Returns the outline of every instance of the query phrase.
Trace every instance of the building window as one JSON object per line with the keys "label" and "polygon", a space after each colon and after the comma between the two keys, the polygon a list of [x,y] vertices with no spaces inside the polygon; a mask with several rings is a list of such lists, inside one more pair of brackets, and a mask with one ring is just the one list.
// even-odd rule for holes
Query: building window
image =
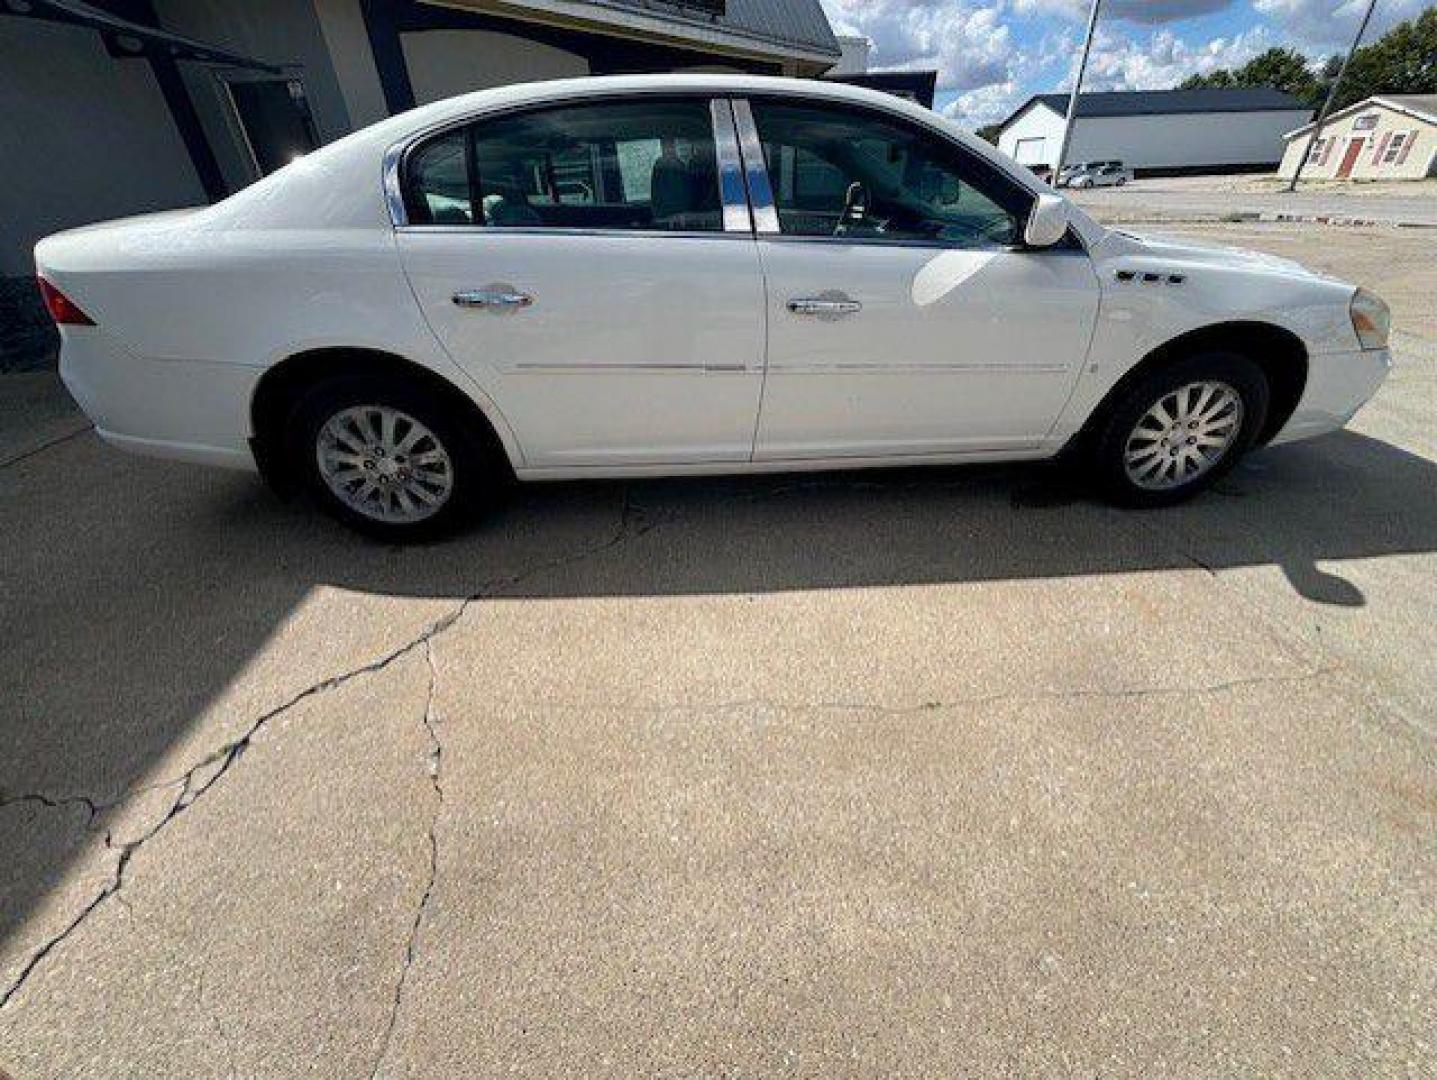
{"label": "building window", "polygon": [[1402,150],[1409,136],[1407,132],[1398,132],[1392,136],[1382,160],[1383,164],[1392,164],[1398,161]]}
{"label": "building window", "polygon": [[626,230],[722,231],[722,213],[708,100],[665,101],[623,102],[544,109],[485,120],[436,136],[410,152],[407,167],[406,201],[412,223],[510,227]]}
{"label": "building window", "polygon": [[1310,145],[1306,163],[1309,165],[1314,165],[1319,163],[1329,139],[1314,139]]}
{"label": "building window", "polygon": [[928,241],[958,248],[995,249],[1017,243],[1031,198],[946,141],[875,114],[831,106],[762,100],[752,103],[769,175],[773,180],[780,230],[786,235],[880,242]]}

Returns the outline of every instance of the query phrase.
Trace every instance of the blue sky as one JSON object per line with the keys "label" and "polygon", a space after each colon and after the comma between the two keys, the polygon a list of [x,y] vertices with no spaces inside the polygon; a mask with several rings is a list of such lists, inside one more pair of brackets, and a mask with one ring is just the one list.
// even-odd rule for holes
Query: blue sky
{"label": "blue sky", "polygon": [[[863,34],[875,42],[869,65],[874,68],[938,68],[939,74],[938,108],[972,127],[1001,119],[1034,93],[1069,87],[1091,0],[821,0],[837,32]],[[1291,46],[1316,59],[1343,49],[1353,35],[1367,0],[1104,0],[1103,15],[1085,87],[1092,89],[1158,89],[1171,87],[1192,73],[1237,66],[1273,45]],[[1394,24],[1435,5],[1433,0],[1380,0],[1368,41]]]}

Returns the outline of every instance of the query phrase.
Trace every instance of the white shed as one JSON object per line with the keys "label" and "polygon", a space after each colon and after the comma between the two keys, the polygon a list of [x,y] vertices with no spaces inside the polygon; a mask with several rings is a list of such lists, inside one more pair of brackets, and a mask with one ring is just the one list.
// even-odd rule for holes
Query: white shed
{"label": "white shed", "polygon": [[[1088,93],[1080,94],[1078,115],[1066,162],[1117,160],[1134,169],[1137,175],[1262,171],[1275,169],[1282,156],[1285,135],[1311,118],[1311,110],[1293,96],[1268,88],[1242,88]],[[1069,96],[1049,93],[1032,98],[1001,124],[999,147],[1023,164],[1053,166],[1059,151]]]}

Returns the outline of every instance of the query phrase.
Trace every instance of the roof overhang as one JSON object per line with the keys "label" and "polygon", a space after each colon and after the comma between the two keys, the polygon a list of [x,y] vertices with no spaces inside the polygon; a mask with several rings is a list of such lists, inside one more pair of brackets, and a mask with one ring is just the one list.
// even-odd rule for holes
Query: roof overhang
{"label": "roof overhang", "polygon": [[[1323,122],[1324,128],[1335,121],[1359,112],[1376,107],[1384,108],[1430,124],[1437,124],[1437,116],[1408,106],[1381,95],[1375,95],[1331,113]],[[1312,132],[1317,126],[1315,121],[1287,133],[1282,137],[1286,140],[1291,140]]]}
{"label": "roof overhang", "polygon": [[937,77],[936,69],[919,70],[892,70],[833,75],[829,74],[823,76],[826,80],[879,90],[914,101],[927,108],[933,109]]}
{"label": "roof overhang", "polygon": [[574,28],[596,29],[642,40],[691,47],[699,46],[708,51],[764,60],[789,59],[815,64],[825,68],[838,61],[840,50],[822,50],[802,43],[779,40],[717,22],[714,0],[700,0],[642,8],[609,0],[423,0],[428,4]]}
{"label": "roof overhang", "polygon": [[78,0],[0,0],[0,15],[13,15],[98,30],[117,55],[141,57],[158,53],[182,60],[262,71],[272,74],[283,74],[281,67],[157,28],[135,23]]}

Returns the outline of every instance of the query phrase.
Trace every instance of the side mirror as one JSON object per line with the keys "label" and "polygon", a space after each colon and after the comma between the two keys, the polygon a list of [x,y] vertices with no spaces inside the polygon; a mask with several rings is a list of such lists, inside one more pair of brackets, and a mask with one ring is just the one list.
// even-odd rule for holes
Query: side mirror
{"label": "side mirror", "polygon": [[1061,196],[1044,193],[1038,195],[1024,230],[1024,242],[1027,247],[1037,249],[1052,247],[1061,241],[1067,233],[1070,221],[1067,203]]}

